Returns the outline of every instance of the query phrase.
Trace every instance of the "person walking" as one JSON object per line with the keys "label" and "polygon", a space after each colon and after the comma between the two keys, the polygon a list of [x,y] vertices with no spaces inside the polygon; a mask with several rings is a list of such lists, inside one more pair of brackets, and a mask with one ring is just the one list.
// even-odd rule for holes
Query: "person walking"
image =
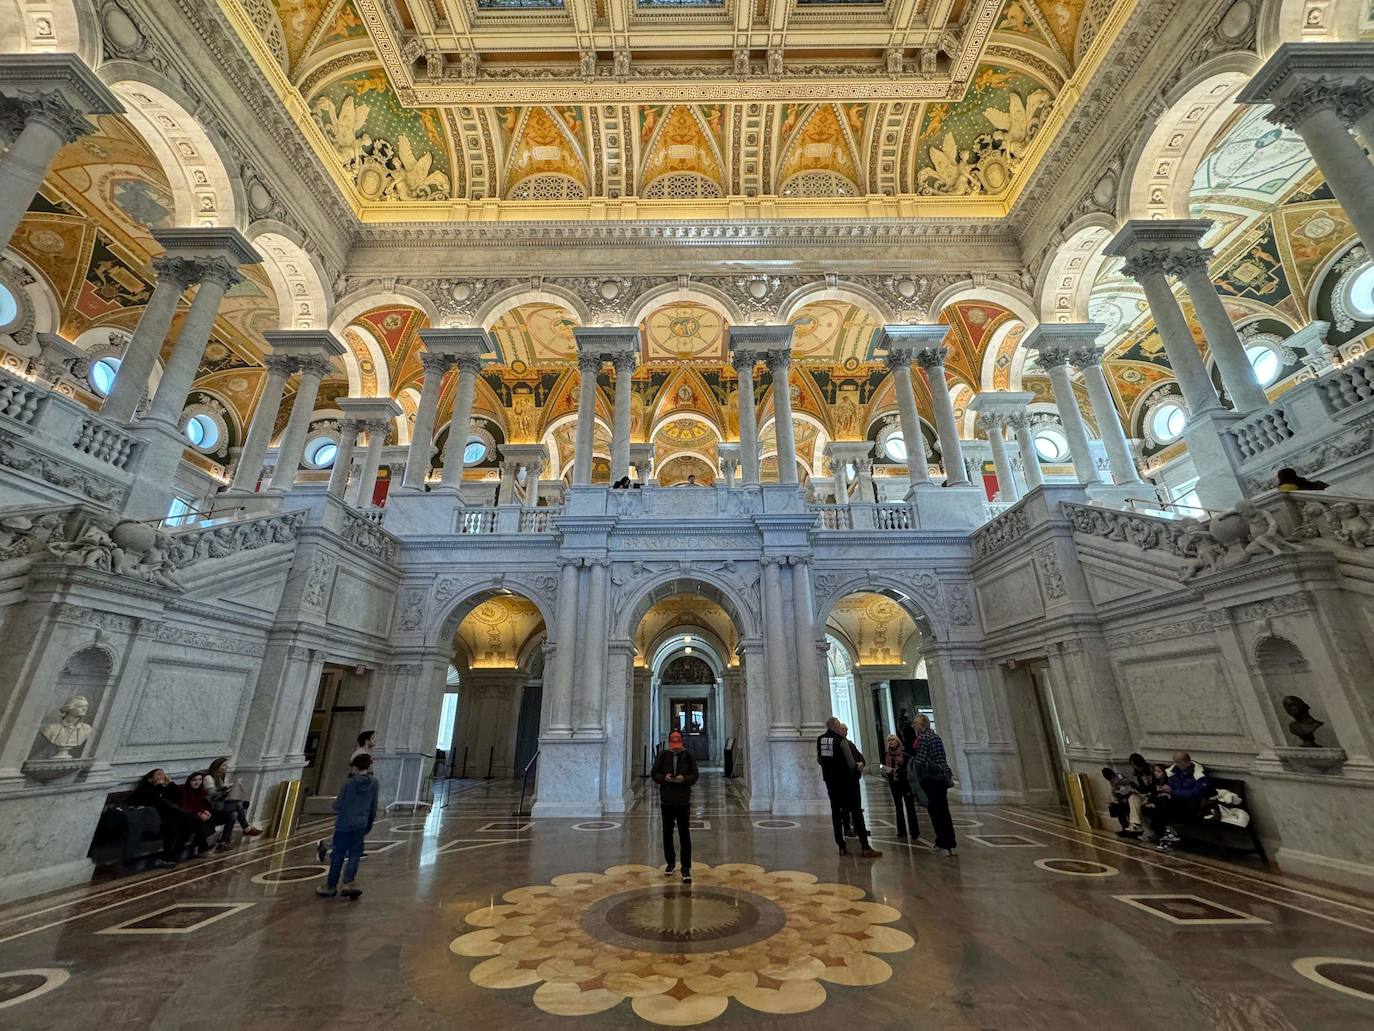
{"label": "person walking", "polygon": [[[331,898],[340,893],[346,898],[354,899],[362,895],[355,883],[365,837],[374,824],[378,806],[379,786],[371,772],[372,758],[365,751],[351,758],[349,774],[334,800],[333,807],[336,817],[329,868],[326,884],[317,889],[317,896]],[[340,891],[340,873],[344,877]]]}
{"label": "person walking", "polygon": [[931,727],[928,717],[921,713],[915,720],[916,736],[913,743],[909,767],[914,773],[926,797],[928,814],[935,833],[935,850],[943,856],[957,856],[957,843],[947,801],[947,792],[952,783],[952,772],[948,765],[943,742]]}
{"label": "person walking", "polygon": [[697,782],[699,775],[697,763],[692,754],[685,749],[683,735],[678,729],[669,733],[668,748],[660,752],[656,758],[651,774],[653,781],[660,786],[660,798],[663,827],[663,847],[665,859],[665,876],[672,877],[677,863],[677,856],[674,846],[674,828],[677,829],[681,847],[681,879],[683,884],[692,884],[691,866],[690,805],[691,787]]}
{"label": "person walking", "polygon": [[915,841],[921,841],[913,790],[909,779],[908,756],[898,735],[887,736],[883,769],[894,804],[897,838],[907,839],[909,825],[911,838]]}
{"label": "person walking", "polygon": [[832,824],[836,843],[841,855],[848,855],[844,834],[844,826],[846,813],[852,822],[854,831],[860,839],[863,858],[879,858],[883,853],[872,848],[863,816],[860,784],[865,764],[862,754],[847,738],[847,727],[834,715],[826,721],[827,730],[817,737],[817,760],[821,768],[831,808]]}

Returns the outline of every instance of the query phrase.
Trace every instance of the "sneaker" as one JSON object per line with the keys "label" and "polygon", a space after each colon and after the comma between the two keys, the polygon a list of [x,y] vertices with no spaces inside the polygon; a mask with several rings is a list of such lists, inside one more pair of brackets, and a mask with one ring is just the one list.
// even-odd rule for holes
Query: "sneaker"
{"label": "sneaker", "polygon": [[256,837],[262,835],[263,831],[259,828],[255,827],[250,827],[244,831],[244,837]]}
{"label": "sneaker", "polygon": [[176,868],[177,863],[173,861],[160,858],[156,858],[150,862],[150,868],[171,870]]}
{"label": "sneaker", "polygon": [[316,896],[323,898],[331,898],[336,897],[338,891],[334,888],[331,888],[327,886],[322,886],[316,889]]}
{"label": "sneaker", "polygon": [[1170,853],[1173,849],[1173,844],[1166,839],[1162,839],[1156,846],[1156,851],[1163,853]]}
{"label": "sneaker", "polygon": [[948,851],[950,856],[958,856],[958,851],[957,847],[951,847]]}
{"label": "sneaker", "polygon": [[1173,829],[1171,828],[1166,831],[1161,840],[1162,843],[1166,843],[1171,845],[1179,843],[1181,839],[1180,835]]}
{"label": "sneaker", "polygon": [[345,898],[350,900],[359,898],[362,893],[361,889],[355,887],[349,886],[341,889],[340,894]]}
{"label": "sneaker", "polygon": [[664,872],[664,877],[672,877],[675,872],[675,864],[673,865],[667,865]]}
{"label": "sneaker", "polygon": [[681,879],[682,883],[689,885],[692,883],[692,877],[690,872],[684,871],[682,874]]}
{"label": "sneaker", "polygon": [[937,854],[946,857],[952,856],[951,850],[944,848],[936,848],[935,850]]}
{"label": "sneaker", "polygon": [[870,847],[865,847],[861,853],[861,857],[867,859],[880,858],[883,853]]}
{"label": "sneaker", "polygon": [[328,847],[325,841],[321,840],[316,845],[316,853],[318,862],[322,864],[325,863],[328,855]]}
{"label": "sneaker", "polygon": [[221,841],[216,847],[216,851],[225,852],[232,851],[234,847],[233,844],[227,841]]}

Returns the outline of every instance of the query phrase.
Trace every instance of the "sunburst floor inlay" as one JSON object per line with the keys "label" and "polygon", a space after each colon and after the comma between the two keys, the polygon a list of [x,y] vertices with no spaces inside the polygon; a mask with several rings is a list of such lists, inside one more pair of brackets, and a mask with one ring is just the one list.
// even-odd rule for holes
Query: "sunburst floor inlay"
{"label": "sunburst floor inlay", "polygon": [[888,925],[902,917],[893,907],[864,901],[864,891],[856,886],[821,882],[812,874],[796,871],[768,871],[752,864],[695,865],[693,886],[666,883],[659,868],[636,865],[612,867],[603,873],[562,874],[550,882],[506,891],[502,903],[469,913],[466,920],[476,928],[451,942],[454,954],[483,959],[469,973],[474,984],[495,990],[537,986],[532,1001],[544,1012],[571,1017],[603,1012],[628,999],[635,1014],[652,1023],[671,1026],[699,1024],[722,1015],[733,1001],[758,1012],[777,1014],[803,1013],[821,1006],[826,998],[825,983],[853,986],[879,985],[891,978],[892,968],[876,954],[908,951],[916,943],[908,933]]}

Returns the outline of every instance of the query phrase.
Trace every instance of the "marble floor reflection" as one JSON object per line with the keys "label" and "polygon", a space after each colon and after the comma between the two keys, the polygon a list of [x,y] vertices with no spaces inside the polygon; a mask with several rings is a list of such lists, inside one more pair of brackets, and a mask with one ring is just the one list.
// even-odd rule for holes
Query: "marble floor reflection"
{"label": "marble floor reflection", "polygon": [[1374,901],[1213,858],[1157,852],[1110,836],[1076,832],[1058,812],[993,806],[958,808],[959,856],[949,859],[896,837],[886,791],[872,792],[871,821],[882,860],[837,856],[826,818],[748,814],[718,777],[705,776],[696,796],[693,885],[663,877],[656,806],[588,821],[514,819],[517,788],[496,781],[444,785],[436,811],[381,820],[370,839],[357,902],[314,898],[321,876],[312,845],[328,824],[310,821],[288,842],[252,844],[202,863],[96,885],[0,910],[0,1026],[7,1029],[400,1028],[827,1028],[854,1023],[876,1028],[1302,1031],[1374,1027]]}

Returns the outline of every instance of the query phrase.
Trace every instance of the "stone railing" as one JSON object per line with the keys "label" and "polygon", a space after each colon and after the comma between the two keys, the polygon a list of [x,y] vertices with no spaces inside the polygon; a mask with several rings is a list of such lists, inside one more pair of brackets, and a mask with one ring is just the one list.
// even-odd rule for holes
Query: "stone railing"
{"label": "stone railing", "polygon": [[1287,414],[1283,407],[1276,404],[1266,410],[1259,412],[1232,426],[1228,432],[1235,444],[1243,460],[1248,460],[1292,440],[1296,434]]}
{"label": "stone railing", "polygon": [[359,510],[359,515],[363,518],[380,526],[383,526],[385,521],[386,509],[380,507]]}
{"label": "stone railing", "polygon": [[382,528],[379,522],[369,518],[350,508],[345,508],[343,512],[342,526],[340,532],[342,539],[358,550],[388,562],[395,560],[399,553],[400,540]]}
{"label": "stone railing", "polygon": [[41,402],[46,395],[46,391],[34,383],[0,369],[0,414],[21,425],[28,426],[32,424],[37,414]]}
{"label": "stone railing", "polygon": [[1187,528],[1193,521],[1174,519],[1064,502],[1060,507],[1076,533],[1106,540],[1128,543],[1143,551],[1159,551],[1174,557],[1187,557],[1181,541]]}
{"label": "stone railing", "polygon": [[126,468],[139,442],[122,428],[90,414],[82,418],[73,446],[76,451],[121,470]]}
{"label": "stone railing", "polygon": [[41,553],[48,544],[65,540],[68,522],[76,507],[71,505],[31,505],[0,509],[0,562]]}
{"label": "stone railing", "polygon": [[176,570],[184,569],[202,560],[222,558],[272,545],[294,541],[305,516],[304,512],[295,511],[265,515],[207,526],[165,532],[160,535],[166,539],[166,553]]}
{"label": "stone railing", "polygon": [[1374,397],[1374,352],[1368,352],[1359,358],[1327,374],[1316,382],[1328,411],[1335,416]]}
{"label": "stone railing", "polygon": [[983,559],[997,553],[1010,546],[1028,532],[1029,523],[1023,507],[1014,507],[998,515],[972,534],[973,552],[975,559]]}
{"label": "stone railing", "polygon": [[915,528],[913,510],[909,504],[900,503],[875,504],[873,511],[875,528],[881,530],[910,530]]}
{"label": "stone railing", "polygon": [[832,504],[813,504],[808,506],[808,510],[816,515],[821,529],[828,530],[850,530],[854,528],[854,517],[852,509],[848,505]]}
{"label": "stone railing", "polygon": [[554,531],[554,518],[561,514],[562,510],[559,506],[524,510],[520,513],[519,526],[519,533],[550,533]]}
{"label": "stone railing", "polygon": [[458,510],[457,516],[456,531],[459,535],[480,534],[496,533],[497,512],[494,508],[464,508]]}
{"label": "stone railing", "polygon": [[1322,492],[1286,492],[1278,494],[1278,522],[1287,539],[1294,542],[1321,541],[1357,549],[1374,548],[1374,499],[1350,497]]}
{"label": "stone railing", "polygon": [[1015,502],[994,501],[984,502],[984,515],[985,521],[990,521],[996,518],[1013,506]]}

